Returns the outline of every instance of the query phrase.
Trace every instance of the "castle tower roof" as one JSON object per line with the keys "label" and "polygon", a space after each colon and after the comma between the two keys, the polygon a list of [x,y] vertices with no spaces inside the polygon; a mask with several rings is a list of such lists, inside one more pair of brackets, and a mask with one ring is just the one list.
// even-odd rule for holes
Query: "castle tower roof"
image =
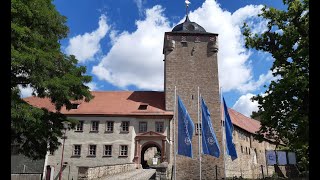
{"label": "castle tower roof", "polygon": [[182,23],[175,26],[172,30],[172,32],[187,33],[207,33],[205,29],[201,26],[198,24],[194,22],[191,22],[189,19],[188,15],[187,14],[185,21]]}

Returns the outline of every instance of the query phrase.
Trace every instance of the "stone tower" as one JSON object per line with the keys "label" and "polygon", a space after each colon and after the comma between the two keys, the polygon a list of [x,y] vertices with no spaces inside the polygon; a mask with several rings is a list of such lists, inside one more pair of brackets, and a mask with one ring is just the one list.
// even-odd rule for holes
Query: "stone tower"
{"label": "stone tower", "polygon": [[[175,97],[175,86],[177,95],[181,98],[189,113],[196,127],[198,122],[198,86],[201,95],[204,99],[210,111],[212,123],[221,150],[219,158],[207,155],[201,155],[201,164],[202,168],[201,173],[202,179],[216,179],[216,165],[217,167],[218,180],[224,177],[224,145],[222,139],[222,132],[220,106],[218,71],[217,57],[218,49],[218,45],[217,40],[218,34],[209,33],[202,27],[196,23],[190,21],[187,14],[184,22],[175,26],[171,32],[165,32],[163,52],[164,56],[164,75],[165,104],[166,110],[174,110]],[[176,158],[176,171],[177,179],[200,179],[199,156],[199,139],[198,135],[194,131],[192,140],[193,150],[193,158],[177,155]],[[170,164],[174,164],[174,152],[172,145],[170,160]],[[170,128],[170,139],[173,140],[173,128]],[[175,127],[176,139],[177,141],[177,127]],[[174,127],[172,119],[170,127]],[[201,112],[199,116],[201,118]]]}

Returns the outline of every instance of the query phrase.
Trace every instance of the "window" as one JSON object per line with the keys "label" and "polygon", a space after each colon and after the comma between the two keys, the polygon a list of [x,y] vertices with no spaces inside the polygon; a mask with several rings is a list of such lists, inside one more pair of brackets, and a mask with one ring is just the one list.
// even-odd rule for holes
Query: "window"
{"label": "window", "polygon": [[114,124],[114,122],[112,121],[107,121],[106,124],[106,132],[113,132]]}
{"label": "window", "polygon": [[80,104],[74,103],[72,103],[72,109],[78,109],[79,105]]}
{"label": "window", "polygon": [[201,134],[201,127],[202,129],[201,123],[195,123],[195,133],[196,135]]}
{"label": "window", "polygon": [[128,156],[128,145],[120,145],[120,156]]}
{"label": "window", "polygon": [[97,121],[92,121],[91,126],[91,131],[98,131],[99,127],[99,122]]}
{"label": "window", "polygon": [[83,124],[84,122],[83,121],[79,121],[79,122],[76,126],[76,131],[83,131]]}
{"label": "window", "polygon": [[139,132],[147,132],[147,122],[139,122]]}
{"label": "window", "polygon": [[129,122],[127,121],[123,121],[121,125],[121,132],[129,132]]}
{"label": "window", "polygon": [[139,104],[138,110],[147,110],[148,104],[141,104],[140,106]]}
{"label": "window", "polygon": [[104,145],[104,156],[112,156],[112,145]]}
{"label": "window", "polygon": [[251,154],[250,149],[251,148],[247,148],[249,149],[249,156]]}
{"label": "window", "polygon": [[156,122],[155,125],[155,131],[158,132],[163,133],[164,131],[164,122]]}
{"label": "window", "polygon": [[87,155],[92,156],[96,156],[96,145],[89,145],[89,154]]}
{"label": "window", "polygon": [[50,155],[54,155],[54,151],[50,151],[49,154]]}
{"label": "window", "polygon": [[73,155],[76,156],[80,156],[81,154],[81,145],[74,145]]}
{"label": "window", "polygon": [[243,146],[241,146],[241,153],[243,153]]}
{"label": "window", "polygon": [[246,148],[246,154],[248,154],[247,147]]}

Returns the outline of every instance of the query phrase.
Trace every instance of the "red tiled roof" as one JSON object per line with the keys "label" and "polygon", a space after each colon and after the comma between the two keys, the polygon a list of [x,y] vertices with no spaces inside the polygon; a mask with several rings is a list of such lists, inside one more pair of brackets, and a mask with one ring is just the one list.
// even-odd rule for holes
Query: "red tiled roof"
{"label": "red tiled roof", "polygon": [[[164,92],[148,91],[92,91],[92,95],[96,97],[89,102],[77,101],[80,105],[79,105],[78,109],[72,109],[68,111],[64,106],[61,110],[61,113],[68,115],[135,115],[173,115],[173,111],[165,111],[165,97]],[[228,108],[229,113],[232,123],[237,126],[251,133],[254,133],[259,130],[260,126],[261,126],[259,121],[249,118],[238,112],[230,108]],[[32,105],[36,107],[42,108],[42,107],[46,108],[50,111],[55,111],[55,107],[48,98],[40,98],[31,96],[33,97],[24,98],[25,101]],[[148,104],[147,110],[138,110],[139,106],[144,104]]]}
{"label": "red tiled roof", "polygon": [[261,125],[259,121],[252,119],[230,108],[228,108],[228,110],[232,123],[237,126],[251,133],[255,134],[259,129]]}
{"label": "red tiled roof", "polygon": [[[77,102],[81,105],[76,109],[72,109],[68,111],[65,107],[62,106],[61,113],[68,115],[132,115],[173,115],[173,111],[165,111],[165,103],[164,101],[165,97],[164,92],[146,91],[91,91],[92,95],[96,97],[88,102],[83,101]],[[31,96],[23,99],[31,105],[41,108],[43,107],[46,108],[50,111],[55,111],[55,107],[48,98],[40,98]],[[139,104],[148,104],[147,110],[138,110]]]}

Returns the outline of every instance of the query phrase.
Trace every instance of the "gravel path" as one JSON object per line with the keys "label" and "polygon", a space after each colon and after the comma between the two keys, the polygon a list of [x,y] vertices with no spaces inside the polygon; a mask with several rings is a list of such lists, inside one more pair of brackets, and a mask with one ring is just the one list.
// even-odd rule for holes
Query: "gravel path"
{"label": "gravel path", "polygon": [[156,170],[154,169],[136,169],[136,170],[123,173],[106,177],[100,178],[98,179],[101,180],[148,180],[155,174]]}

